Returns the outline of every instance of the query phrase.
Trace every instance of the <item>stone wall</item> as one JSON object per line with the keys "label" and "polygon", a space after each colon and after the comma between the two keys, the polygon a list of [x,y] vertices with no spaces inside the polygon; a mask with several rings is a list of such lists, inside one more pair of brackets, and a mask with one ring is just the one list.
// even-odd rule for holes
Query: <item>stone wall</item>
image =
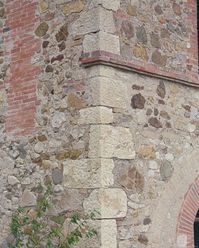
{"label": "stone wall", "polygon": [[[95,222],[99,235],[95,240],[79,245],[83,248],[102,248],[163,247],[167,248],[186,247],[186,239],[180,239],[187,235],[186,230],[181,230],[176,234],[177,222],[186,192],[197,176],[197,156],[199,127],[198,89],[174,83],[171,78],[179,79],[185,83],[197,84],[196,67],[196,59],[195,34],[194,3],[190,0],[186,2],[162,1],[78,0],[71,1],[63,0],[34,0],[28,1],[6,0],[0,2],[0,178],[0,244],[6,248],[9,225],[13,211],[19,206],[35,206],[38,195],[36,187],[39,183],[46,184],[52,181],[56,208],[54,214],[62,214],[67,218],[71,211],[87,212],[96,208],[100,213],[99,220]],[[152,71],[160,76],[170,75],[169,80],[134,73],[135,68],[141,72]],[[152,9],[153,15],[142,15]],[[190,16],[193,20],[183,21]],[[102,56],[95,60],[92,56]],[[124,60],[128,68],[123,68]],[[173,74],[172,69],[180,74]]]}

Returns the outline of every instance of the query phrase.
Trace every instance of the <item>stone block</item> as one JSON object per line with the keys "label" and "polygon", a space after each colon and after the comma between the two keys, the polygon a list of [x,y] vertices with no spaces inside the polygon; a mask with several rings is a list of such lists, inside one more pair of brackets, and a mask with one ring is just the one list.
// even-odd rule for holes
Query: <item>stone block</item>
{"label": "stone block", "polygon": [[115,35],[101,31],[95,34],[89,34],[85,36],[83,43],[83,48],[85,53],[94,51],[99,50],[101,50],[109,52],[116,54],[120,54],[120,46],[119,37]]}
{"label": "stone block", "polygon": [[79,124],[103,124],[112,123],[113,121],[113,114],[111,109],[101,106],[97,106],[99,107],[93,107],[87,108],[80,110],[80,113]]}
{"label": "stone block", "polygon": [[114,167],[114,164],[113,160],[109,159],[86,159],[82,160],[70,160],[66,161],[63,163],[64,167],[64,183],[65,187],[70,188],[96,188],[112,186],[114,182],[113,177],[113,175],[112,171]]}
{"label": "stone block", "polygon": [[127,197],[125,192],[121,189],[112,188],[110,189],[97,189],[92,191],[89,197],[84,200],[83,206],[86,212],[94,211],[95,210],[99,211],[101,220],[102,219],[113,219],[125,217],[127,212]]}
{"label": "stone block", "polygon": [[93,100],[93,105],[101,105],[109,107],[113,107],[125,109],[128,107],[129,103],[127,102],[128,100],[127,87],[124,82],[120,82],[120,81],[108,78],[102,77],[97,77],[89,80],[90,87]]}
{"label": "stone block", "polygon": [[101,220],[101,248],[117,248],[117,229],[116,220]]}
{"label": "stone block", "polygon": [[110,1],[104,0],[93,0],[91,3],[91,7],[95,7],[99,5],[101,5],[105,8],[109,10],[116,11],[120,8],[120,0],[108,0]]}
{"label": "stone block", "polygon": [[89,154],[90,159],[91,158],[95,157],[110,158],[131,159],[135,159],[135,155],[133,139],[132,135],[129,129],[128,128],[120,127],[115,127],[108,125],[97,125],[91,127],[90,132]]}

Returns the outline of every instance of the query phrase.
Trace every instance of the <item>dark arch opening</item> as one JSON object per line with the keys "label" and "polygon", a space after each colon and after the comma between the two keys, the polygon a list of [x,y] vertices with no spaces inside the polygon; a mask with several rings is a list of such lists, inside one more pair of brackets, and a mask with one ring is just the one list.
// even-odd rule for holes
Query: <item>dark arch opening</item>
{"label": "dark arch opening", "polygon": [[199,209],[198,211],[195,219],[194,226],[194,246],[195,248],[199,248]]}

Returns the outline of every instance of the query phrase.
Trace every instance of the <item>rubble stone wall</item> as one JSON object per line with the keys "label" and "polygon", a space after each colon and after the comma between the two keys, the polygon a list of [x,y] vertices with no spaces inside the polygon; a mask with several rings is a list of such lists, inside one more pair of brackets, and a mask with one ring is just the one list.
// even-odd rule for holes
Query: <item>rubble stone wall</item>
{"label": "rubble stone wall", "polygon": [[73,210],[85,213],[96,208],[100,213],[99,221],[94,222],[99,234],[95,240],[80,244],[81,248],[133,248],[137,247],[164,248],[189,247],[193,239],[193,234],[180,226],[177,219],[184,221],[183,200],[189,188],[195,181],[198,176],[198,142],[199,128],[198,89],[176,83],[171,80],[159,79],[119,68],[113,68],[111,63],[94,65],[92,56],[102,54],[103,59],[109,62],[114,58],[130,61],[142,66],[147,70],[156,70],[160,73],[176,71],[184,78],[184,74],[198,83],[196,74],[195,11],[195,1],[160,1],[80,0],[42,0],[18,1],[5,0],[0,2],[0,181],[0,246],[7,247],[9,225],[13,211],[20,205],[25,207],[35,205],[38,195],[36,187],[39,183],[46,184],[53,182],[55,208],[53,214],[63,214],[67,218]]}

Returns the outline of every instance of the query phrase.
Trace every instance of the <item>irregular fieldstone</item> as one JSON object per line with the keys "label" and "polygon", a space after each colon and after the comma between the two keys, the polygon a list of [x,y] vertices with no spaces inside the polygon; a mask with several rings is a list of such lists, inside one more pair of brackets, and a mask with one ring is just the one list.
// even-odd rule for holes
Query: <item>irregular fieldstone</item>
{"label": "irregular fieldstone", "polygon": [[170,37],[170,33],[168,29],[164,28],[161,30],[161,38],[169,38]]}
{"label": "irregular fieldstone", "polygon": [[149,58],[146,47],[141,45],[135,45],[133,49],[133,53],[136,58],[139,58],[145,61],[148,61]]}
{"label": "irregular fieldstone", "polygon": [[43,49],[44,48],[47,48],[49,44],[49,41],[44,41],[42,44]]}
{"label": "irregular fieldstone", "polygon": [[157,50],[153,52],[152,56],[151,60],[152,58],[152,62],[158,65],[164,67],[162,66],[166,66],[167,61],[167,57],[166,55],[162,55],[161,52],[160,52]]}
{"label": "irregular fieldstone", "polygon": [[137,7],[130,4],[127,6],[127,11],[128,15],[133,16],[137,16]]}
{"label": "irregular fieldstone", "polygon": [[3,18],[5,14],[5,9],[3,8],[1,9],[0,10],[0,18]]}
{"label": "irregular fieldstone", "polygon": [[43,152],[44,151],[44,147],[43,143],[39,142],[35,145],[34,150],[35,152],[39,154]]}
{"label": "irregular fieldstone", "polygon": [[37,203],[37,199],[35,195],[35,194],[28,190],[25,190],[22,195],[21,201],[20,204],[21,207],[31,207],[36,205]]}
{"label": "irregular fieldstone", "polygon": [[37,136],[37,139],[41,142],[43,142],[47,140],[47,139],[46,135],[42,134],[41,134]]}
{"label": "irregular fieldstone", "polygon": [[161,111],[160,114],[161,117],[167,120],[170,120],[171,118],[169,114],[165,111]]}
{"label": "irregular fieldstone", "polygon": [[43,13],[47,11],[48,9],[48,3],[44,0],[40,0],[39,3],[40,14],[41,13]]}
{"label": "irregular fieldstone", "polygon": [[133,109],[143,109],[145,105],[146,100],[145,99],[140,93],[135,95],[134,95],[131,100],[131,105]]}
{"label": "irregular fieldstone", "polygon": [[82,0],[73,0],[75,1],[70,1],[70,2],[63,5],[63,13],[66,15],[70,15],[72,13],[77,13],[81,12],[84,8],[84,4]]}
{"label": "irregular fieldstone", "polygon": [[148,225],[152,222],[151,219],[152,218],[146,217],[143,221],[143,222],[144,225]]}
{"label": "irregular fieldstone", "polygon": [[129,190],[134,190],[136,192],[142,192],[144,188],[144,176],[140,174],[140,172],[134,167],[132,168],[130,168],[125,174],[121,175],[120,179],[119,180],[120,184],[124,187]]}
{"label": "irregular fieldstone", "polygon": [[159,40],[159,35],[155,33],[151,33],[150,37],[151,41],[151,45],[156,48],[161,48],[160,39]]}
{"label": "irregular fieldstone", "polygon": [[78,97],[76,94],[72,93],[70,95],[69,93],[67,100],[68,104],[68,108],[69,107],[77,109],[81,109],[85,107],[86,105],[85,101]]}
{"label": "irregular fieldstone", "polygon": [[134,36],[134,27],[132,23],[133,22],[131,22],[127,20],[126,20],[124,21],[123,21],[121,26],[121,30],[129,40],[131,38]]}
{"label": "irregular fieldstone", "polygon": [[132,87],[133,90],[144,90],[144,86],[135,85],[135,83]]}
{"label": "irregular fieldstone", "polygon": [[154,108],[154,116],[158,116],[159,112],[157,108]]}
{"label": "irregular fieldstone", "polygon": [[51,61],[51,63],[54,63],[55,61],[59,61],[59,62],[63,60],[64,59],[64,55],[62,54],[61,54],[57,55],[57,56],[52,58]]}
{"label": "irregular fieldstone", "polygon": [[13,186],[14,185],[18,184],[19,182],[19,180],[14,176],[8,176],[8,184]]}
{"label": "irregular fieldstone", "polygon": [[153,159],[157,156],[155,154],[155,150],[154,146],[148,145],[144,146],[142,146],[138,151],[138,156],[145,159]]}
{"label": "irregular fieldstone", "polygon": [[146,114],[148,116],[149,116],[153,113],[152,109],[147,109]]}
{"label": "irregular fieldstone", "polygon": [[163,13],[162,9],[160,5],[156,5],[154,9],[157,14],[159,15],[163,14]]}
{"label": "irregular fieldstone", "polygon": [[160,174],[163,181],[166,181],[172,176],[174,169],[172,165],[169,161],[165,161],[164,164],[163,162],[160,168]]}
{"label": "irregular fieldstone", "polygon": [[46,22],[42,22],[42,24],[41,22],[37,28],[36,27],[35,34],[39,37],[43,37],[47,32],[49,28],[48,24]]}
{"label": "irregular fieldstone", "polygon": [[155,117],[151,117],[148,121],[148,123],[152,126],[156,128],[162,128],[162,123]]}
{"label": "irregular fieldstone", "polygon": [[62,42],[59,44],[58,43],[59,50],[60,52],[64,50],[66,47],[66,45],[64,41]]}
{"label": "irregular fieldstone", "polygon": [[46,70],[45,68],[45,72],[49,73],[53,72],[53,68],[52,65],[47,65]]}
{"label": "irregular fieldstone", "polygon": [[141,27],[137,27],[136,35],[139,42],[144,43],[142,44],[147,44],[147,34],[144,26],[139,26]]}
{"label": "irregular fieldstone", "polygon": [[4,6],[3,2],[1,0],[0,3],[0,8]]}
{"label": "irregular fieldstone", "polygon": [[60,168],[55,168],[54,170],[53,168],[52,175],[53,182],[55,185],[60,184],[61,184],[63,180],[63,170],[59,169]]}
{"label": "irregular fieldstone", "polygon": [[174,13],[177,15],[181,15],[181,6],[178,4],[177,3],[173,3],[173,7],[172,5]]}
{"label": "irregular fieldstone", "polygon": [[74,159],[74,160],[79,158],[81,155],[83,151],[82,150],[78,150],[72,149],[73,150],[62,151],[56,154],[56,159],[60,161],[63,160],[70,159]]}
{"label": "irregular fieldstone", "polygon": [[64,24],[60,29],[56,35],[56,38],[57,42],[62,42],[60,41],[66,40],[66,39],[68,35],[68,29],[67,24]]}
{"label": "irregular fieldstone", "polygon": [[56,112],[53,116],[51,120],[51,124],[53,128],[60,128],[63,123],[64,122],[66,121],[66,117],[64,113],[62,112]]}
{"label": "irregular fieldstone", "polygon": [[156,91],[159,97],[164,98],[165,98],[166,92],[166,90],[165,85],[163,81],[160,81]]}
{"label": "irregular fieldstone", "polygon": [[148,243],[148,239],[144,234],[140,234],[138,238],[138,241],[142,244],[147,245]]}

